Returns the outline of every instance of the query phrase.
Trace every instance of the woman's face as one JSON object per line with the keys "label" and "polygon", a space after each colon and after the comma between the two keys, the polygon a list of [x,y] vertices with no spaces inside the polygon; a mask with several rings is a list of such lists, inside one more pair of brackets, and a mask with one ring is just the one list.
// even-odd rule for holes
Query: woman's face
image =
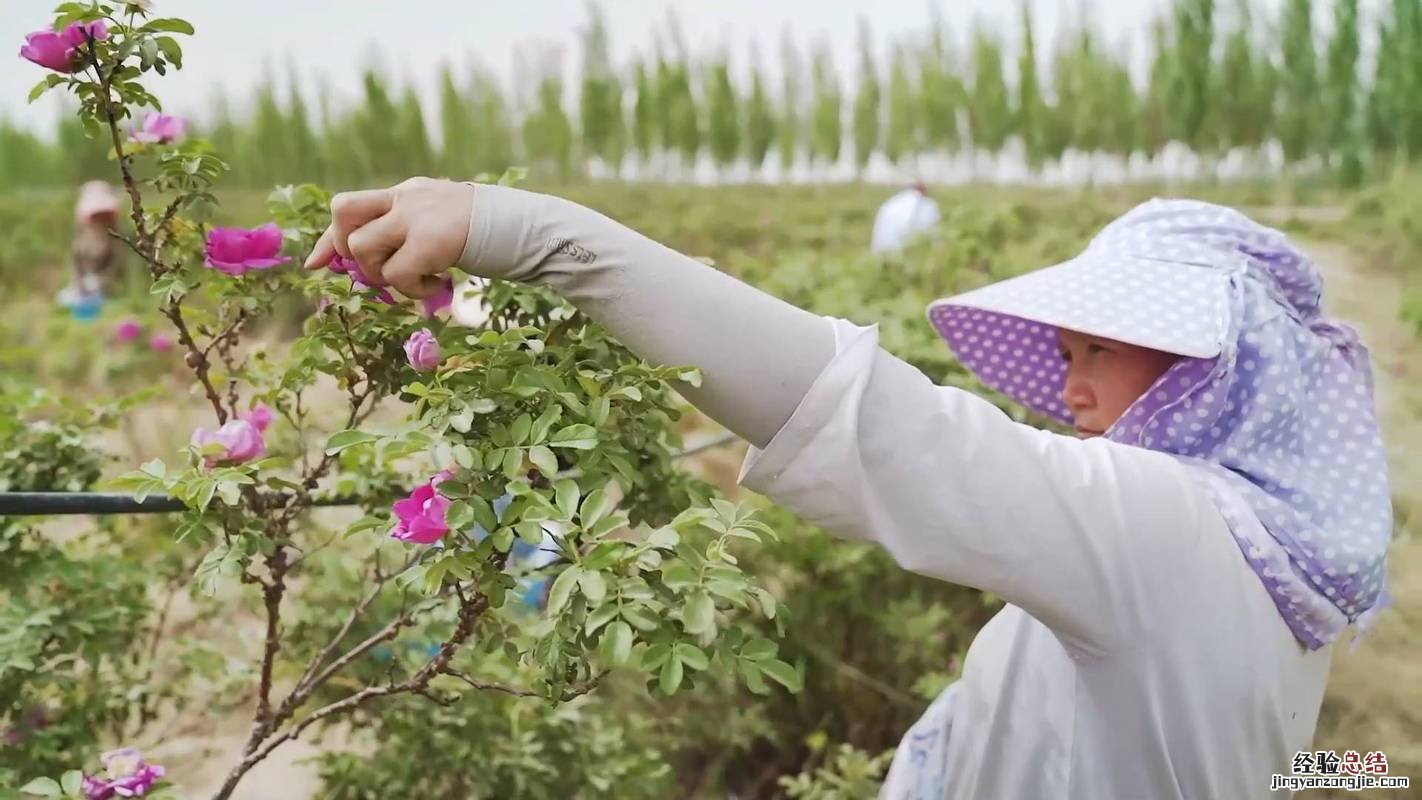
{"label": "woman's face", "polygon": [[1088,438],[1101,435],[1178,359],[1176,355],[1059,328],[1059,347],[1061,356],[1069,365],[1062,397],[1064,403],[1072,413],[1078,438]]}

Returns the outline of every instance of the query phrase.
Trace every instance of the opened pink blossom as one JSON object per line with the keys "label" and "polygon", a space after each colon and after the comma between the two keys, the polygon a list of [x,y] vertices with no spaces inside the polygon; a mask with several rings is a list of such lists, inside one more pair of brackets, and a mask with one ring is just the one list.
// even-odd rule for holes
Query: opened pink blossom
{"label": "opened pink blossom", "polygon": [[139,751],[131,747],[103,753],[100,760],[104,767],[104,775],[85,775],[81,787],[87,800],[109,800],[114,797],[131,798],[144,796],[167,773],[164,767],[146,762]]}
{"label": "opened pink blossom", "polygon": [[74,23],[66,27],[61,34],[62,39],[71,46],[77,48],[83,46],[91,38],[97,41],[105,40],[108,36],[107,24],[103,19],[88,22]]}
{"label": "opened pink blossom", "polygon": [[291,258],[281,257],[282,233],[274,221],[253,229],[215,227],[208,235],[206,242],[206,265],[231,276],[240,276],[251,270],[262,270],[288,262]]}
{"label": "opened pink blossom", "polygon": [[421,329],[411,334],[404,346],[409,362],[416,370],[421,372],[433,370],[439,365],[441,358],[439,343],[428,329]]}
{"label": "opened pink blossom", "polygon": [[40,31],[27,34],[25,42],[19,52],[20,56],[52,71],[67,73],[74,71],[74,62],[75,50],[62,36],[51,31]]}
{"label": "opened pink blossom", "polygon": [[399,540],[417,544],[432,544],[444,536],[449,530],[445,519],[451,502],[436,492],[434,479],[414,490],[409,497],[394,504],[392,510],[397,521],[391,532],[391,537]]}
{"label": "opened pink blossom", "polygon": [[259,433],[264,433],[270,425],[273,420],[275,415],[273,409],[264,403],[260,403],[250,411],[240,416],[240,418],[245,420],[255,427]]}
{"label": "opened pink blossom", "polygon": [[131,138],[136,141],[151,144],[167,144],[179,142],[187,135],[187,122],[183,118],[171,115],[159,113],[149,113],[140,128],[132,133]]}
{"label": "opened pink blossom", "polygon": [[203,455],[205,464],[210,467],[220,464],[242,464],[265,455],[266,450],[262,432],[247,419],[235,419],[227,422],[214,432],[201,427],[194,431],[191,442]]}

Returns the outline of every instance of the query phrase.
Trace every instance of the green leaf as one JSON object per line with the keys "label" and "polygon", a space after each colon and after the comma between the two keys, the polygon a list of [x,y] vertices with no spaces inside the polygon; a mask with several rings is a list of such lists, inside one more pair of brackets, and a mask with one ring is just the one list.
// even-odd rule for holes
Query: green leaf
{"label": "green leaf", "polygon": [[37,83],[29,92],[27,102],[32,103],[52,87],[48,80],[48,75],[47,78]]}
{"label": "green leaf", "polygon": [[522,521],[513,526],[521,540],[528,544],[536,546],[540,544],[543,540],[544,531],[540,523],[535,521]]}
{"label": "green leaf", "polygon": [[589,528],[585,528],[585,538],[591,541],[597,540],[625,526],[629,522],[626,513],[619,512],[612,515],[604,517]]}
{"label": "green leaf", "polygon": [[548,442],[553,446],[584,450],[589,450],[597,447],[597,435],[595,429],[588,424],[578,423],[563,428],[554,434]]}
{"label": "green leaf", "polygon": [[639,630],[648,631],[655,631],[659,626],[659,622],[646,607],[638,606],[627,606],[622,609],[622,617]]}
{"label": "green leaf", "polygon": [[32,780],[23,786],[20,791],[30,795],[44,797],[59,797],[63,795],[63,790],[58,782],[48,777],[40,777]]}
{"label": "green leaf", "polygon": [[700,387],[702,380],[702,376],[699,369],[689,369],[678,372],[678,379],[688,384],[693,387]]}
{"label": "green leaf", "polygon": [[614,502],[607,492],[601,489],[597,489],[587,495],[582,504],[579,514],[579,521],[584,528],[588,528],[607,515],[614,508]]}
{"label": "green leaf", "polygon": [[674,655],[663,663],[660,675],[659,685],[662,692],[668,695],[673,694],[681,684],[683,677],[683,669],[681,660]]}
{"label": "green leaf", "polygon": [[707,669],[709,665],[709,661],[704,651],[694,645],[682,642],[674,645],[673,650],[674,655],[688,668],[699,671]]}
{"label": "green leaf", "polygon": [[335,455],[352,446],[378,440],[379,436],[361,430],[345,430],[332,435],[328,440],[326,452],[327,455]]}
{"label": "green leaf", "polygon": [[632,629],[626,622],[618,621],[611,624],[604,633],[600,645],[602,657],[611,664],[618,665],[626,663],[630,655],[634,637]]}
{"label": "green leaf", "polygon": [[559,405],[549,405],[533,424],[530,429],[529,442],[536,444],[540,444],[544,442],[552,425],[561,418],[563,407]]}
{"label": "green leaf", "polygon": [[521,182],[526,178],[528,171],[526,167],[514,166],[506,169],[496,183],[501,186],[511,186]]}
{"label": "green leaf", "polygon": [[757,587],[752,590],[760,604],[764,616],[768,619],[775,619],[777,605],[775,597],[768,591],[759,587]]}
{"label": "green leaf", "polygon": [[577,565],[570,565],[553,582],[548,598],[547,613],[552,616],[560,612],[571,596],[572,589],[577,583],[582,571]]}
{"label": "green leaf", "polygon": [[767,696],[770,692],[770,688],[765,679],[758,662],[746,661],[740,661],[740,671],[748,689],[755,694]]}
{"label": "green leaf", "polygon": [[498,524],[497,517],[489,502],[476,495],[470,497],[467,501],[472,511],[474,521],[487,532],[491,532],[497,528]]}
{"label": "green leaf", "polygon": [[505,477],[511,480],[518,476],[523,462],[523,456],[521,450],[510,448],[505,453],[502,466],[502,471]]}
{"label": "green leaf", "polygon": [[707,593],[696,593],[689,598],[683,610],[683,620],[686,631],[692,634],[701,634],[715,631],[715,607],[712,599]]}
{"label": "green leaf", "polygon": [[460,531],[468,527],[474,518],[473,508],[467,501],[457,500],[450,504],[446,513],[446,525],[452,530]]}
{"label": "green leaf", "polygon": [[151,20],[140,28],[141,31],[166,32],[191,35],[195,32],[193,26],[185,20],[176,18],[159,18]]}
{"label": "green leaf", "polygon": [[588,409],[588,416],[594,427],[601,427],[605,424],[610,412],[610,400],[605,396],[596,399],[589,404]]}
{"label": "green leaf", "polygon": [[560,479],[555,484],[554,488],[557,507],[564,519],[571,519],[577,512],[578,502],[580,498],[580,489],[576,481],[569,479]]}
{"label": "green leaf", "polygon": [[741,658],[756,661],[772,658],[778,650],[778,644],[766,638],[755,638],[745,644],[740,651]]}
{"label": "green leaf", "polygon": [[519,416],[512,424],[510,430],[510,436],[514,445],[521,445],[525,443],[531,430],[533,420],[530,414],[525,413]]}
{"label": "green leaf", "polygon": [[161,36],[156,38],[157,45],[169,62],[175,66],[181,68],[182,62],[182,51],[181,47],[177,41],[171,37],[167,36]]}
{"label": "green leaf", "polygon": [[625,386],[611,392],[607,397],[615,399],[627,399],[633,401],[642,401],[642,394],[639,388],[635,386]]}
{"label": "green leaf", "polygon": [[661,572],[662,581],[671,590],[678,593],[686,588],[697,584],[697,577],[690,567],[683,563],[676,563],[664,568]]}
{"label": "green leaf", "polygon": [[673,550],[678,544],[680,540],[680,535],[673,529],[669,527],[662,527],[654,530],[647,538],[647,544],[655,548],[665,550]]}
{"label": "green leaf", "polygon": [[606,583],[602,574],[598,572],[583,571],[578,577],[578,584],[587,600],[594,605],[600,604],[606,596]]}
{"label": "green leaf", "polygon": [[79,770],[71,770],[64,773],[61,778],[61,784],[64,791],[67,795],[77,797],[81,794],[83,773]]}
{"label": "green leaf", "polygon": [[604,570],[612,566],[626,549],[627,545],[622,542],[612,541],[599,544],[581,562],[585,569],[594,570]]}
{"label": "green leaf", "polygon": [[487,398],[479,398],[469,402],[466,408],[477,414],[486,414],[491,413],[499,408],[494,400]]}
{"label": "green leaf", "polygon": [[472,426],[474,413],[472,409],[466,408],[450,417],[449,421],[451,428],[460,433],[467,433]]}
{"label": "green leaf", "polygon": [[551,479],[557,475],[558,469],[557,459],[551,449],[543,445],[535,445],[529,449],[529,458],[544,476]]}
{"label": "green leaf", "polygon": [[584,634],[591,635],[604,625],[616,618],[620,611],[618,605],[609,603],[601,606],[589,614],[584,626]]}
{"label": "green leaf", "polygon": [[793,693],[798,693],[802,687],[802,679],[798,672],[789,663],[776,659],[769,659],[756,662],[757,666],[767,675]]}

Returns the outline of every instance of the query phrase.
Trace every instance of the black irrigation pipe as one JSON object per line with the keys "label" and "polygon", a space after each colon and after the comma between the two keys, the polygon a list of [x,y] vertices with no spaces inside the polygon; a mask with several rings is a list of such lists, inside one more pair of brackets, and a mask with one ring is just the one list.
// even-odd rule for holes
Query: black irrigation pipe
{"label": "black irrigation pipe", "polygon": [[[0,516],[101,515],[166,513],[179,512],[186,508],[180,500],[163,495],[150,495],[141,502],[124,493],[86,492],[0,492]],[[683,458],[725,445],[739,439],[733,434],[725,434],[689,448],[677,454],[674,458]],[[363,502],[360,498],[342,496],[315,500],[311,505],[319,507],[352,506]]]}

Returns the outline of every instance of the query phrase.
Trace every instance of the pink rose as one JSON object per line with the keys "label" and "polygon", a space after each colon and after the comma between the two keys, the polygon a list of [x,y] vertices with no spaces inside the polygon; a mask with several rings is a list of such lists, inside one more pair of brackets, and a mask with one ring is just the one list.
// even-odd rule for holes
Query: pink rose
{"label": "pink rose", "polygon": [[259,433],[264,433],[274,419],[274,412],[272,408],[265,404],[259,404],[249,412],[244,415],[240,415],[240,418],[245,420],[258,430]]}
{"label": "pink rose", "polygon": [[75,50],[61,35],[50,31],[39,31],[27,34],[25,43],[18,52],[20,56],[48,69],[58,72],[67,73],[73,72],[75,67],[74,62]]}
{"label": "pink rose", "polygon": [[220,463],[233,464],[242,464],[265,455],[265,443],[261,432],[254,424],[244,419],[235,419],[227,422],[215,432],[200,427],[194,431],[191,442],[203,454],[205,464],[210,467]]}
{"label": "pink rose", "polygon": [[85,23],[75,23],[66,27],[60,35],[63,40],[73,47],[77,48],[86,44],[88,39],[103,40],[108,36],[107,26],[105,20],[97,20]]}
{"label": "pink rose", "polygon": [[139,142],[153,144],[167,144],[177,142],[185,138],[187,130],[187,121],[180,117],[159,113],[148,113],[141,128],[131,134],[132,139]]}
{"label": "pink rose", "polygon": [[208,235],[206,242],[206,265],[231,276],[239,276],[250,270],[262,270],[290,261],[290,258],[280,257],[282,234],[280,229],[273,221],[254,229],[230,228],[215,227]]}
{"label": "pink rose", "polygon": [[404,346],[409,362],[414,369],[421,372],[433,370],[439,365],[441,358],[439,343],[428,329],[420,329],[410,335]]}
{"label": "pink rose", "polygon": [[62,32],[38,31],[28,34],[19,54],[32,62],[57,72],[69,73],[75,71],[79,54],[78,48],[85,45],[88,37],[98,40],[106,39],[108,34],[105,21],[99,20],[95,22],[70,24]]}
{"label": "pink rose", "polygon": [[446,521],[446,515],[451,502],[437,493],[433,479],[428,483],[414,490],[409,497],[393,504],[392,510],[398,521],[391,532],[391,537],[407,542],[419,544],[433,544],[449,531]]}
{"label": "pink rose", "polygon": [[119,323],[115,330],[115,339],[121,343],[129,343],[134,341],[140,337],[142,333],[142,326],[135,319],[126,319]]}
{"label": "pink rose", "polygon": [[174,347],[174,343],[171,338],[161,333],[154,333],[149,340],[149,346],[152,351],[157,352],[168,352]]}
{"label": "pink rose", "polygon": [[453,301],[454,285],[452,279],[445,279],[441,289],[436,293],[422,300],[423,311],[426,318],[433,318],[438,312],[451,306]]}
{"label": "pink rose", "polygon": [[105,753],[101,757],[106,777],[84,775],[82,787],[87,800],[107,800],[116,796],[127,798],[144,796],[165,773],[163,766],[146,763],[139,752],[131,747]]}

